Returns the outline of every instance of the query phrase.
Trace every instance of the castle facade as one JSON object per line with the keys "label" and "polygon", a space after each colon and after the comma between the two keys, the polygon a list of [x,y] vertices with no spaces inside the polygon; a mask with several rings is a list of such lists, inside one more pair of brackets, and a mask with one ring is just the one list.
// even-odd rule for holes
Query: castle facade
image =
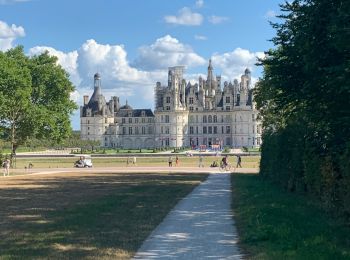
{"label": "castle facade", "polygon": [[258,112],[255,107],[252,91],[251,73],[247,68],[238,83],[236,79],[232,82],[225,82],[221,87],[221,76],[213,76],[213,68],[210,60],[206,79],[199,77],[199,82],[192,85],[183,78],[184,66],[169,67],[167,85],[163,85],[159,82],[156,83],[155,92],[155,108],[154,112],[150,109],[134,109],[128,104],[120,106],[119,97],[114,96],[107,103],[101,91],[101,77],[97,72],[94,76],[94,92],[89,100],[89,96],[84,96],[84,104],[80,107],[81,129],[81,139],[86,140],[100,141],[102,147],[129,148],[192,147],[211,148],[236,147],[260,147],[261,141],[261,123],[257,117]]}

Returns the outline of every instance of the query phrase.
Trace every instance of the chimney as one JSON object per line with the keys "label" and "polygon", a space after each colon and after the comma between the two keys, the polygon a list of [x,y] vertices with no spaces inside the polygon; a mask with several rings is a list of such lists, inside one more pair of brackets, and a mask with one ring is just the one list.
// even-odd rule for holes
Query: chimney
{"label": "chimney", "polygon": [[83,98],[84,101],[84,105],[87,105],[89,100],[89,96],[88,95],[84,95]]}

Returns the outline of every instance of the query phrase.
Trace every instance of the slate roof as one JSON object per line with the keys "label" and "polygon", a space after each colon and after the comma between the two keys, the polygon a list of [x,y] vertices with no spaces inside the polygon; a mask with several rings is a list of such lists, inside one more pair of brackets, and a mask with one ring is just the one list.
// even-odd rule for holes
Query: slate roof
{"label": "slate roof", "polygon": [[[123,110],[119,110],[116,115],[118,117],[142,117],[142,111],[146,112],[145,113],[145,117],[154,117],[154,115],[151,109],[139,109],[127,110],[121,109]],[[131,113],[131,115],[128,114]]]}

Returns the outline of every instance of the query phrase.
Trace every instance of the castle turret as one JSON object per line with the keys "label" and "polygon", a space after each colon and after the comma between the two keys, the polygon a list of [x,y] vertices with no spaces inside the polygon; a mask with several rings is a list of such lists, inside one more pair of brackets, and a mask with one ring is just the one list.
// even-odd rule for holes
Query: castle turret
{"label": "castle turret", "polygon": [[96,92],[96,95],[101,95],[101,78],[99,73],[96,73],[94,76],[94,95]]}

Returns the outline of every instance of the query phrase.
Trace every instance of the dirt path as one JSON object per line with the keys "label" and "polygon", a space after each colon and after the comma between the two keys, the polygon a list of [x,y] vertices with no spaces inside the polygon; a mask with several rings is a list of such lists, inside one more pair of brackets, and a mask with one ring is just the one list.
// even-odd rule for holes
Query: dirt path
{"label": "dirt path", "polygon": [[243,259],[237,244],[238,236],[235,227],[230,205],[231,201],[230,175],[226,173],[221,174],[211,174],[207,180],[200,185],[174,208],[143,244],[134,258],[137,259],[221,259]]}

